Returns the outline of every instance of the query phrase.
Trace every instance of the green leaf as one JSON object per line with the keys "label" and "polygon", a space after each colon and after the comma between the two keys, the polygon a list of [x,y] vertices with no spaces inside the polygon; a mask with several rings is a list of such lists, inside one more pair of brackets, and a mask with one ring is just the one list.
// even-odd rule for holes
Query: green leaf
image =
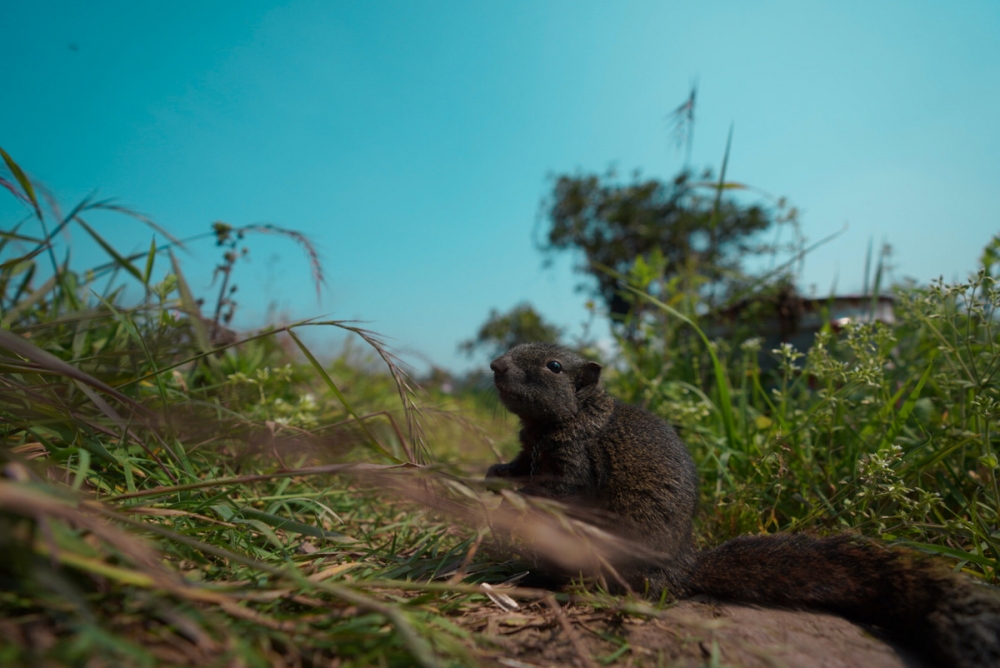
{"label": "green leaf", "polygon": [[917,384],[893,420],[891,427],[882,440],[880,445],[880,449],[891,446],[908,419],[920,397],[921,392],[925,384],[929,378],[934,368],[934,363],[931,363],[924,371]]}
{"label": "green leaf", "polygon": [[[181,301],[182,310],[188,315],[195,340],[202,353],[210,353],[212,349],[209,339],[209,335],[204,322],[201,318],[200,309],[181,271],[176,257],[171,250],[169,253],[174,274],[177,279],[177,286]],[[215,357],[209,356],[210,365]]]}
{"label": "green leaf", "polygon": [[124,269],[139,281],[145,283],[143,276],[135,266],[131,262],[121,255],[94,230],[81,218],[77,217],[76,220],[105,251],[112,257],[116,264]]}
{"label": "green leaf", "polygon": [[2,147],[0,153],[7,167],[23,189],[24,193],[34,207],[36,215],[41,220],[43,216],[33,187],[30,180],[19,166]]}
{"label": "green leaf", "polygon": [[695,322],[679,311],[659,300],[631,286],[625,286],[628,290],[691,326],[704,343],[712,361],[714,373],[719,394],[719,407],[722,417],[728,443],[730,447],[736,447],[738,442],[735,421],[733,414],[731,396],[728,377],[724,367],[716,354],[711,342],[707,336]]}
{"label": "green leaf", "polygon": [[729,131],[718,183],[716,187],[717,189],[710,224],[710,229],[714,237],[718,221],[721,205],[722,194],[724,189],[725,179],[731,147],[732,138],[734,126],[732,124]]}
{"label": "green leaf", "polygon": [[922,552],[951,557],[961,561],[966,561],[993,568],[997,566],[996,560],[963,550],[940,545],[922,543],[907,541],[900,541],[899,545],[911,548]]}
{"label": "green leaf", "polygon": [[344,535],[336,532],[324,530],[320,527],[296,521],[249,507],[243,507],[239,512],[245,517],[263,522],[277,529],[323,539],[341,541],[347,539]]}
{"label": "green leaf", "polygon": [[52,289],[56,284],[57,277],[52,275],[44,284],[34,291],[26,298],[18,300],[15,306],[5,313],[0,323],[0,327],[5,328],[9,328],[15,321],[19,315],[25,312],[49,294]]}
{"label": "green leaf", "polygon": [[90,452],[85,449],[78,450],[79,464],[71,486],[74,491],[79,491],[90,470]]}
{"label": "green leaf", "polygon": [[155,235],[152,240],[143,275],[142,280],[144,284],[148,285],[150,280],[151,273],[153,268],[156,255],[156,250]]}
{"label": "green leaf", "polygon": [[35,363],[44,370],[76,380],[85,385],[99,390],[112,396],[120,402],[127,405],[140,412],[147,413],[146,409],[139,404],[98,379],[80,370],[14,333],[0,329],[0,349],[4,349]]}
{"label": "green leaf", "polygon": [[292,330],[288,329],[288,333],[329,388],[368,437],[371,444],[377,452],[395,463],[401,463],[399,459],[395,457],[383,447],[371,432],[363,420],[359,417],[343,394],[326,371],[312,353]]}

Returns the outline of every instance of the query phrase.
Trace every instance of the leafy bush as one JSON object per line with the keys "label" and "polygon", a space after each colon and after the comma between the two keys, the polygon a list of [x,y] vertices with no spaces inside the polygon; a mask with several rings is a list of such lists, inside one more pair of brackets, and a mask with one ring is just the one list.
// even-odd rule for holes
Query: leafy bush
{"label": "leafy bush", "polygon": [[852,529],[951,557],[992,582],[997,579],[998,461],[996,453],[1000,357],[1000,334],[996,317],[1000,290],[986,265],[968,281],[950,286],[939,281],[925,288],[910,286],[896,289],[896,327],[876,322],[854,322],[837,333],[827,324],[807,353],[785,344],[771,352],[777,362],[774,371],[762,371],[758,359],[760,339],[750,338],[738,345],[724,340],[709,341],[702,331],[691,295],[667,294],[663,300],[648,296],[634,280],[632,290],[659,309],[660,318],[646,322],[637,340],[621,340],[625,370],[612,379],[616,393],[645,404],[679,426],[700,463],[703,479],[704,532],[717,540],[748,531]]}

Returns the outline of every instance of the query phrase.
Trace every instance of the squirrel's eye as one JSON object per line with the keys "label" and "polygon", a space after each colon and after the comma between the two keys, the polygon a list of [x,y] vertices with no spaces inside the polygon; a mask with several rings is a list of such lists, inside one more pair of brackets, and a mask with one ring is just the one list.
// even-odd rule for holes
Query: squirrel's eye
{"label": "squirrel's eye", "polygon": [[555,373],[561,372],[562,368],[561,364],[557,361],[551,361],[546,364],[546,366],[549,370]]}

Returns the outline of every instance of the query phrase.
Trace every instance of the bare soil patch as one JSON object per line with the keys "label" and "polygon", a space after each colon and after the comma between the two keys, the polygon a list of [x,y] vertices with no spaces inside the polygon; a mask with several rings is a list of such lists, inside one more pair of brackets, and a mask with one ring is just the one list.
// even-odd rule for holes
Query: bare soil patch
{"label": "bare soil patch", "polygon": [[[642,618],[575,605],[562,605],[560,614],[545,602],[528,603],[513,613],[494,607],[471,611],[461,624],[479,633],[479,656],[484,664],[520,668],[535,666],[574,666],[590,668],[602,665],[629,666],[669,666],[679,668],[714,666],[759,668],[931,668],[927,663],[880,638],[876,632],[827,613],[760,608],[699,598],[680,602],[662,612],[660,618]],[[491,645],[495,651],[482,651]]]}

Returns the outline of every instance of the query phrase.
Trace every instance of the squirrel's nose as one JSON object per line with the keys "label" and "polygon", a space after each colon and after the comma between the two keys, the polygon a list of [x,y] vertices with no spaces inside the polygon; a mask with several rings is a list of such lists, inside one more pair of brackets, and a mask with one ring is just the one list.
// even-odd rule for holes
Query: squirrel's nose
{"label": "squirrel's nose", "polygon": [[493,372],[498,375],[504,374],[508,369],[508,363],[503,358],[499,358],[490,363],[490,367]]}

